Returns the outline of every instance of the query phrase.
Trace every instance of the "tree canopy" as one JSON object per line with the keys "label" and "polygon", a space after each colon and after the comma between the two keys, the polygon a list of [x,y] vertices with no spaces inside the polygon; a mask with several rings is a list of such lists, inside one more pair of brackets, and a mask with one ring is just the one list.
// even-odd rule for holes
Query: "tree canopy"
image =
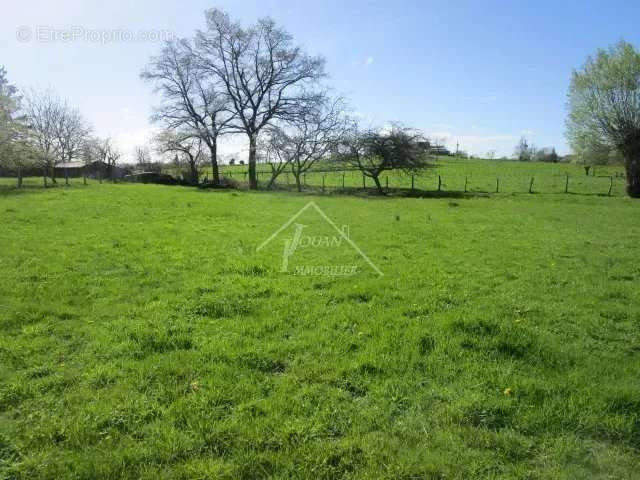
{"label": "tree canopy", "polygon": [[574,71],[568,95],[569,116],[567,122],[567,137],[576,154],[581,157],[611,155],[614,151],[624,159],[627,177],[627,192],[634,197],[640,197],[640,54],[631,44],[623,41],[605,50],[600,50],[592,57],[588,58],[581,70]]}

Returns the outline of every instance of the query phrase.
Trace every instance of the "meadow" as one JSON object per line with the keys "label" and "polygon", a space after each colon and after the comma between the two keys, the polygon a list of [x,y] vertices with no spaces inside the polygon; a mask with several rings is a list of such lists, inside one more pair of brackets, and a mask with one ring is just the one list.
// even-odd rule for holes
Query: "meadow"
{"label": "meadow", "polygon": [[[0,478],[32,479],[153,478],[434,478],[603,479],[636,478],[640,455],[640,333],[639,253],[640,213],[637,202],[621,195],[622,183],[607,197],[609,178],[583,179],[584,192],[473,194],[428,198],[197,189],[182,187],[73,181],[70,187],[40,189],[33,178],[23,190],[11,189],[12,179],[2,179],[0,201]],[[311,200],[338,226],[349,225],[349,236],[384,275],[378,275],[351,246],[299,250],[292,262],[317,265],[338,260],[359,266],[352,276],[299,275],[281,271],[287,232],[257,252],[256,248]],[[579,166],[508,164],[514,178],[526,178],[536,168],[550,179],[573,167],[578,182]],[[493,178],[485,164],[469,162],[466,170],[441,166],[447,187],[467,176]],[[299,219],[313,235],[336,235],[326,220],[309,208]]]}

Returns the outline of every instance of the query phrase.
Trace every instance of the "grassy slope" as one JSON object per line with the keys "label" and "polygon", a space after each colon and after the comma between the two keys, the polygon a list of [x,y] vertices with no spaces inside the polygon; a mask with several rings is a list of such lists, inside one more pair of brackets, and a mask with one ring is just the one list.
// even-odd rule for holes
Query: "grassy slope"
{"label": "grassy slope", "polygon": [[[0,195],[0,468],[0,476],[27,478],[165,477],[438,478],[633,478],[640,456],[640,375],[638,266],[640,210],[630,199],[568,195],[527,195],[449,200],[391,199],[200,191],[178,187],[96,184]],[[351,236],[386,274],[379,278],[362,263],[362,273],[350,278],[300,277],[279,273],[281,241],[256,254],[254,247],[312,198],[339,224],[350,224]],[[326,252],[310,252],[306,261],[321,263]],[[320,233],[323,223],[312,215],[305,220]]]}

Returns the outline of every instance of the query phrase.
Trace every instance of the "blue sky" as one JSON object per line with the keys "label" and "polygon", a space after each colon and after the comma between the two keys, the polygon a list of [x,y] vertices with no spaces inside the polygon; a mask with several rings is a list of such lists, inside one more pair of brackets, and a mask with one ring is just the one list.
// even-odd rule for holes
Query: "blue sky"
{"label": "blue sky", "polygon": [[[152,106],[159,101],[138,76],[149,57],[160,49],[159,41],[124,41],[116,39],[103,43],[84,38],[91,32],[169,32],[176,36],[188,36],[203,25],[203,10],[216,6],[224,9],[246,24],[267,15],[286,27],[309,52],[326,56],[330,83],[336,92],[347,96],[354,111],[368,123],[378,126],[392,120],[423,129],[427,134],[445,139],[452,148],[459,139],[461,148],[480,155],[494,149],[498,155],[511,155],[519,137],[524,134],[538,146],[556,146],[561,154],[568,151],[564,135],[566,93],[572,69],[581,66],[588,55],[623,38],[640,47],[640,1],[605,2],[583,1],[441,1],[346,1],[240,0],[230,1],[172,0],[108,1],[78,0],[9,0],[0,19],[0,63],[6,67],[11,81],[21,87],[52,87],[80,108],[99,134],[113,136],[127,155],[153,131],[149,119]],[[32,37],[44,27],[52,27],[56,32],[85,29],[81,39],[45,41]],[[226,155],[240,156],[245,147],[243,139],[228,139],[222,149]],[[29,41],[18,40],[17,30],[33,35]]]}

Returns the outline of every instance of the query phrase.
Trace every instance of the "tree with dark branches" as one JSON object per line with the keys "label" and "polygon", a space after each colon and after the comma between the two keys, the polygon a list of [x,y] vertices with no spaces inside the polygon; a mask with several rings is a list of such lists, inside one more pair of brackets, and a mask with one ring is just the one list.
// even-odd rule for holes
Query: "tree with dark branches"
{"label": "tree with dark branches", "polygon": [[88,139],[91,132],[91,128],[85,121],[80,113],[77,109],[67,107],[66,103],[57,124],[56,131],[60,161],[65,162],[70,162],[75,158],[79,158],[84,144]]}
{"label": "tree with dark branches", "polygon": [[295,179],[297,191],[302,191],[301,177],[312,168],[314,164],[335,150],[347,130],[347,119],[344,113],[344,103],[342,98],[331,100],[326,97],[322,97],[313,108],[309,108],[306,112],[290,121],[269,128],[267,147],[271,157],[278,160],[272,163],[272,174],[268,187],[271,188],[277,178],[285,169],[289,168]]}
{"label": "tree with dark branches", "polygon": [[413,129],[404,127],[398,124],[392,124],[390,128],[384,129],[373,129],[362,131],[355,124],[341,143],[339,150],[339,158],[344,162],[359,169],[365,177],[371,178],[374,182],[379,193],[384,193],[380,180],[380,176],[384,171],[393,170],[401,170],[409,173],[414,172],[427,165],[428,154],[423,147],[424,138],[421,133]]}
{"label": "tree with dark branches", "polygon": [[216,77],[200,67],[192,46],[188,40],[182,39],[167,42],[159,55],[151,59],[148,66],[141,74],[142,78],[153,83],[162,96],[164,102],[155,112],[152,118],[154,122],[162,124],[165,130],[179,131],[182,137],[187,130],[190,138],[197,135],[208,149],[211,163],[213,183],[217,185],[220,181],[218,158],[218,140],[221,135],[240,131],[233,123],[235,116],[228,94]]}
{"label": "tree with dark branches", "polygon": [[86,123],[77,109],[71,108],[66,101],[60,99],[52,90],[38,91],[33,90],[24,97],[24,111],[27,128],[27,141],[36,158],[36,162],[43,168],[43,175],[46,186],[46,176],[50,177],[53,183],[56,183],[56,167],[59,163],[70,161],[81,156],[83,144],[88,140],[91,129]]}
{"label": "tree with dark branches", "polygon": [[158,152],[162,154],[172,153],[181,157],[185,160],[189,168],[189,182],[194,185],[199,184],[200,170],[200,166],[206,155],[204,150],[205,146],[204,142],[200,136],[194,134],[190,131],[171,131],[170,130],[159,133],[154,140],[156,144]]}
{"label": "tree with dark branches", "polygon": [[317,82],[324,76],[324,58],[308,56],[299,46],[294,45],[291,35],[268,18],[259,20],[255,25],[245,28],[232,21],[227,14],[216,8],[206,11],[207,29],[197,33],[196,47],[201,65],[219,79],[227,93],[237,117],[237,124],[248,137],[249,145],[249,186],[253,189],[257,188],[256,158],[259,133],[269,124],[278,120],[289,121],[304,114],[307,109],[317,101],[318,94],[313,91]]}

